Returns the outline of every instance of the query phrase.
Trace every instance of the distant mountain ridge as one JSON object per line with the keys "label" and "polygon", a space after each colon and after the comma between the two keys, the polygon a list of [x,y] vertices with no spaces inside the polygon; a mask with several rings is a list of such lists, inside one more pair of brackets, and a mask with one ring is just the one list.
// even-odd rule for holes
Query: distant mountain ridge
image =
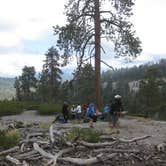
{"label": "distant mountain ridge", "polygon": [[[15,98],[15,92],[16,94],[14,86],[15,78],[1,77],[0,78],[0,101],[3,100],[8,99],[6,100],[11,100],[14,96]],[[63,69],[65,70],[61,70],[63,71],[62,80],[63,81],[67,80],[71,80],[72,79],[72,75],[73,69]]]}

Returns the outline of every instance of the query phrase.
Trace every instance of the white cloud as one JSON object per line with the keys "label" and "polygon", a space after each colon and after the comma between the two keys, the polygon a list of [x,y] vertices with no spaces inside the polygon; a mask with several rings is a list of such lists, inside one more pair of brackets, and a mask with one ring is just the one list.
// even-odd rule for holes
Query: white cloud
{"label": "white cloud", "polygon": [[13,0],[15,1],[7,0],[0,0],[0,15],[1,25],[4,21],[8,26],[12,26],[12,28],[8,30],[8,28],[6,31],[3,29],[0,34],[0,46],[4,46],[4,45],[9,47],[14,46],[18,46],[22,40],[33,40],[42,38],[45,32],[52,31],[52,26],[58,24],[64,24],[65,20],[65,16],[63,15],[64,5],[64,1],[62,0],[57,2],[56,0],[24,0]]}
{"label": "white cloud", "polygon": [[[24,65],[31,66],[35,66],[36,70],[40,71],[42,67],[42,60],[44,59],[44,55],[28,54],[24,51],[24,40],[31,41],[43,40],[46,34],[53,31],[52,26],[57,24],[61,25],[65,24],[64,5],[69,0],[0,0],[0,48],[11,50],[8,54],[0,55],[0,76],[6,76],[4,75],[12,76],[20,74],[21,70]],[[164,22],[166,13],[166,0],[137,0],[134,9],[134,15],[132,19],[134,23],[137,34],[140,38],[142,42],[143,48],[143,52],[141,56],[136,59],[133,63],[134,64],[142,63],[146,61],[152,60],[156,60],[156,57],[151,55],[160,54],[166,55],[166,49],[165,45],[166,41],[166,23]],[[115,67],[124,67],[124,62],[122,59],[115,59],[107,53],[106,57],[109,58],[106,62]],[[71,63],[70,67],[74,65]],[[102,67],[106,66],[102,64]],[[131,64],[126,64],[126,66]],[[109,47],[109,44],[106,45]]]}
{"label": "white cloud", "polygon": [[16,34],[7,32],[0,32],[0,46],[3,47],[8,47],[19,46],[20,45],[20,41],[18,36]]}
{"label": "white cloud", "polygon": [[135,25],[136,31],[141,40],[142,40],[143,50],[144,53],[157,54],[166,54],[166,49],[165,45],[166,41],[166,22],[163,20],[165,20],[166,12],[166,1],[164,0],[137,0],[134,8],[134,12],[133,21]]}
{"label": "white cloud", "polygon": [[46,33],[48,34],[51,30],[53,34],[52,26],[57,24],[61,25],[65,23],[65,16],[63,15],[64,7],[64,1],[66,0],[61,0],[57,2],[57,0],[13,0],[15,1],[7,0],[0,0],[0,48],[8,49],[9,50],[12,48],[13,53],[3,54],[0,55],[0,76],[13,76],[20,75],[23,67],[26,65],[29,66],[35,66],[36,71],[41,71],[44,57],[44,55],[28,54],[23,51],[25,46],[23,44],[23,40],[27,40],[31,41],[40,40],[45,37]]}
{"label": "white cloud", "polygon": [[25,65],[30,66],[35,66],[36,71],[39,72],[40,72],[42,68],[43,60],[45,59],[44,55],[40,55],[26,54],[21,54],[23,55],[17,54],[12,54],[10,55],[6,55],[2,56],[1,54],[0,59],[1,57],[0,66],[0,75],[3,76],[7,76],[12,77],[16,76],[21,75],[22,69]]}

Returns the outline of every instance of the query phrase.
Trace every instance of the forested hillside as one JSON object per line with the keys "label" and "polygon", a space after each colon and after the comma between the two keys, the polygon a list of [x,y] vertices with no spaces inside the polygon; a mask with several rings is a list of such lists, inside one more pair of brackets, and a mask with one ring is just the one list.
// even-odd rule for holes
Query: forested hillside
{"label": "forested hillside", "polygon": [[108,70],[108,71],[102,73],[102,79],[105,80],[109,79],[111,75],[111,79],[114,81],[121,81],[123,80],[130,81],[143,79],[145,76],[146,71],[150,68],[149,67],[153,66],[155,68],[159,70],[159,74],[158,77],[166,77],[166,59],[162,59],[159,63],[148,63],[143,65],[137,66],[139,67],[135,66],[131,68],[122,68],[118,70],[114,71],[113,71]]}
{"label": "forested hillside", "polygon": [[[166,112],[166,104],[165,100],[166,96],[166,60],[162,60],[158,63],[154,64],[151,63],[136,67],[121,69],[114,71],[107,71],[102,73],[102,105],[108,104],[112,100],[114,95],[119,94],[123,97],[124,106],[126,110],[133,114],[138,114],[144,116],[157,116],[157,119],[159,116],[164,117],[159,114],[163,113],[165,118]],[[93,67],[89,64],[82,66],[81,71],[74,71],[72,79],[64,81],[58,80],[55,87],[49,85],[50,81],[46,82],[47,73],[42,72],[44,75],[41,74],[39,80],[34,77],[34,83],[33,80],[29,86],[28,81],[24,79],[25,69],[29,69],[28,67],[24,67],[22,76],[15,83],[18,86],[16,98],[18,100],[26,100],[41,101],[48,102],[52,100],[53,103],[61,103],[64,101],[68,101],[71,103],[84,103],[93,102],[94,96],[94,71]],[[15,94],[14,83],[15,80],[11,78],[0,78],[0,100],[8,99],[12,99]],[[26,91],[27,84],[30,89]],[[134,90],[136,85],[137,91]],[[36,74],[34,70],[32,74]],[[59,76],[57,75],[59,79],[61,74]],[[156,115],[157,112],[159,115]]]}
{"label": "forested hillside", "polygon": [[103,89],[103,103],[107,103],[112,99],[115,94],[119,94],[122,95],[125,109],[131,113],[134,114],[145,116],[152,116],[156,118],[156,119],[160,118],[166,119],[166,104],[165,100],[166,96],[166,60],[162,60],[158,63],[154,64],[151,63],[137,67],[130,68],[126,69],[122,69],[115,71],[114,72],[110,71],[103,72],[102,77],[103,84],[105,85]]}

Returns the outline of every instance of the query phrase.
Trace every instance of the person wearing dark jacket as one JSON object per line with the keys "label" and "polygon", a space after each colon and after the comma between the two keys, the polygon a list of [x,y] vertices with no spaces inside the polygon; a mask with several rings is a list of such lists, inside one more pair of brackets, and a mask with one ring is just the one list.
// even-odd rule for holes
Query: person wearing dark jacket
{"label": "person wearing dark jacket", "polygon": [[69,111],[68,109],[68,105],[67,102],[64,102],[63,106],[62,107],[62,112],[65,124],[66,122],[67,124]]}
{"label": "person wearing dark jacket", "polygon": [[116,95],[114,98],[114,100],[112,104],[111,105],[110,113],[111,115],[112,123],[113,127],[117,127],[117,123],[120,115],[123,110],[121,99],[121,96],[120,95]]}

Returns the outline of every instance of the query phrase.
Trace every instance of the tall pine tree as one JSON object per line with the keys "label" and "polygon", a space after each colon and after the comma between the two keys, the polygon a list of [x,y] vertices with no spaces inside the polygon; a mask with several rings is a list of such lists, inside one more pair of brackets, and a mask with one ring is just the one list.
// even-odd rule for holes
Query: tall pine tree
{"label": "tall pine tree", "polygon": [[25,100],[32,100],[34,99],[34,95],[36,91],[36,86],[37,80],[35,76],[36,72],[34,67],[33,66],[31,67],[25,66],[22,70],[22,74],[19,78],[21,92],[20,92],[22,96],[22,99]]}
{"label": "tall pine tree", "polygon": [[72,82],[73,88],[73,101],[76,101],[82,103],[88,103],[93,101],[95,92],[94,94],[95,89],[94,86],[94,82],[95,74],[94,69],[91,64],[85,64],[85,65],[81,67],[80,71],[77,70],[73,73],[74,77],[74,81]]}
{"label": "tall pine tree", "polygon": [[46,59],[44,61],[43,69],[41,74],[39,88],[39,92],[41,95],[43,100],[51,100],[52,102],[56,102],[58,99],[59,88],[61,81],[61,76],[62,72],[59,67],[60,67],[60,62],[59,64],[60,56],[56,48],[52,47],[50,48],[49,48],[46,54],[45,53]]}
{"label": "tall pine tree", "polygon": [[66,63],[75,53],[78,61],[78,68],[80,68],[82,63],[87,56],[95,56],[95,103],[98,108],[101,104],[101,95],[100,93],[101,89],[100,82],[101,78],[100,73],[101,51],[102,45],[101,38],[104,38],[114,44],[114,48],[118,56],[137,56],[141,52],[140,41],[135,35],[135,31],[132,30],[132,23],[128,20],[132,14],[132,7],[134,4],[134,0],[69,0],[68,4],[65,6],[67,19],[67,25],[60,27],[58,26],[54,27],[55,35],[59,36],[58,37],[57,45],[63,52],[63,57]]}

